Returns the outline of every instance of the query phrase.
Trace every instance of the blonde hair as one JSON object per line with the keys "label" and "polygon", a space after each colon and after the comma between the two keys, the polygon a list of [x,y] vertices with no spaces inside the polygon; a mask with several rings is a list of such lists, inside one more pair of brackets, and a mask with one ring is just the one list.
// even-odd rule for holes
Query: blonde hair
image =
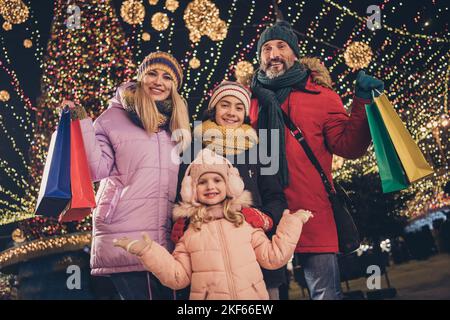
{"label": "blonde hair", "polygon": [[[200,230],[203,223],[211,221],[213,217],[207,215],[207,205],[201,205],[200,207],[196,208],[190,218],[190,223],[196,231]],[[238,227],[242,225],[244,221],[244,217],[242,213],[238,211],[232,209],[231,203],[231,199],[226,199],[223,204],[224,204],[223,208],[224,218]]]}
{"label": "blonde hair", "polygon": [[[133,106],[147,133],[151,134],[158,131],[159,112],[155,102],[150,96],[146,94],[141,81],[138,81],[135,88],[128,88],[124,90],[123,97],[126,104]],[[190,145],[191,141],[191,133],[189,121],[188,109],[186,101],[178,93],[174,82],[172,82],[171,94],[170,95],[173,107],[173,109],[169,125],[169,128],[175,139],[175,140],[181,147],[180,153]]]}

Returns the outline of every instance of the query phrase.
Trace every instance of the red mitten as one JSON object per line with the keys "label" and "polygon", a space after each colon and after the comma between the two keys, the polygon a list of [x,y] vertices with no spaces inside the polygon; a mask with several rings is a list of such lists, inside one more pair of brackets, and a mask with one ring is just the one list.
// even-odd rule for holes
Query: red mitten
{"label": "red mitten", "polygon": [[248,207],[242,209],[242,214],[244,215],[246,222],[253,226],[255,228],[261,228],[266,232],[270,231],[271,230],[273,226],[273,222],[271,218],[267,215],[257,209]]}
{"label": "red mitten", "polygon": [[179,218],[175,223],[173,226],[171,233],[171,239],[175,245],[184,234],[185,225],[186,219],[184,218]]}

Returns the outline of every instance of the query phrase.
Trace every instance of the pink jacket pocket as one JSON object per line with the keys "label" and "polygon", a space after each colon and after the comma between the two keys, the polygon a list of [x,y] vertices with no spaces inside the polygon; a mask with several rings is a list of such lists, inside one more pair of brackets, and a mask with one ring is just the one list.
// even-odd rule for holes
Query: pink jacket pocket
{"label": "pink jacket pocket", "polygon": [[110,179],[108,179],[105,185],[99,198],[99,207],[101,207],[99,214],[99,219],[103,221],[108,224],[112,222],[117,205],[120,199],[123,187],[119,185]]}

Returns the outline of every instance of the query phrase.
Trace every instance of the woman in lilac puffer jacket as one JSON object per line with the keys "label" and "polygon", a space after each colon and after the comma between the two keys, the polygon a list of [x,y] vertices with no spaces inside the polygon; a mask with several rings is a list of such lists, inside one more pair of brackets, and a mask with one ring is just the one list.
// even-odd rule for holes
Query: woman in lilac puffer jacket
{"label": "woman in lilac puffer jacket", "polygon": [[[173,292],[162,285],[152,274],[147,272],[139,260],[120,249],[112,246],[112,239],[121,237],[138,238],[142,232],[147,232],[154,241],[170,250],[173,249],[170,237],[172,210],[176,195],[180,153],[191,141],[188,112],[186,104],[177,91],[181,86],[183,71],[173,56],[163,52],[156,52],[148,55],[138,69],[137,82],[124,83],[119,87],[107,110],[100,115],[94,123],[88,118],[81,120],[81,128],[91,174],[93,181],[101,181],[96,198],[97,207],[93,214],[93,238],[91,252],[91,274],[96,275],[109,275],[122,299],[173,299]],[[84,109],[66,101],[78,114],[85,114]]]}

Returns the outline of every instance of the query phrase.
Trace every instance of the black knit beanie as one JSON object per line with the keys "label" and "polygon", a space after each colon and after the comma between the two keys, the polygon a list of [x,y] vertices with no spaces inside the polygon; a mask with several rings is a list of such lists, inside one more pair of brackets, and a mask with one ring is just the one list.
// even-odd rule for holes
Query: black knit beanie
{"label": "black knit beanie", "polygon": [[273,40],[281,40],[286,42],[291,48],[296,56],[299,57],[300,51],[298,44],[298,38],[291,26],[287,21],[277,21],[274,25],[269,27],[264,30],[259,39],[257,45],[258,59],[260,59],[262,46],[267,42]]}

